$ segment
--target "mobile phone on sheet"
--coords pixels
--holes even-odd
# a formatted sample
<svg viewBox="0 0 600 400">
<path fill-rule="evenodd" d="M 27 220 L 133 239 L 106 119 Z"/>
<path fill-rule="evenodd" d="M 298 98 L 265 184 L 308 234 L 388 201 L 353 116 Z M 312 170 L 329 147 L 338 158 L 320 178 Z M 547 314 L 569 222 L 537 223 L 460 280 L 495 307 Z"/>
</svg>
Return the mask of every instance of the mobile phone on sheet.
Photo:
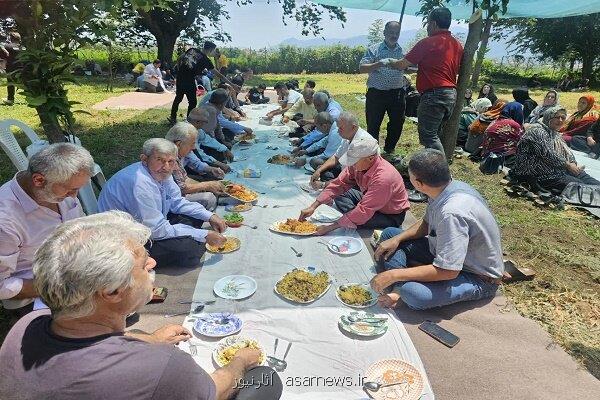
<svg viewBox="0 0 600 400">
<path fill-rule="evenodd" d="M 436 324 L 430 321 L 426 321 L 419 325 L 419 329 L 423 331 L 429 335 L 443 344 L 450 348 L 454 347 L 460 340 L 460 338 Z"/>
</svg>

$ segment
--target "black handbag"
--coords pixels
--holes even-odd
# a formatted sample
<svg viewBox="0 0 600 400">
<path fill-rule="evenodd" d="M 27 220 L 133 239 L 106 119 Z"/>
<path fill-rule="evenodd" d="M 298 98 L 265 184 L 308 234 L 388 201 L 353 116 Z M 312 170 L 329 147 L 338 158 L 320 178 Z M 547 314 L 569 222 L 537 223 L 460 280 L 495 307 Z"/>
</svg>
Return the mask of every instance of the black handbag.
<svg viewBox="0 0 600 400">
<path fill-rule="evenodd" d="M 487 174 L 496 174 L 502 171 L 505 163 L 505 158 L 503 155 L 499 155 L 495 153 L 489 153 L 480 163 L 479 169 L 482 173 Z"/>
<path fill-rule="evenodd" d="M 565 188 L 562 193 L 562 195 L 566 202 L 574 205 L 578 205 L 588 207 L 600 207 L 600 185 L 593 185 L 571 182 Z"/>
</svg>

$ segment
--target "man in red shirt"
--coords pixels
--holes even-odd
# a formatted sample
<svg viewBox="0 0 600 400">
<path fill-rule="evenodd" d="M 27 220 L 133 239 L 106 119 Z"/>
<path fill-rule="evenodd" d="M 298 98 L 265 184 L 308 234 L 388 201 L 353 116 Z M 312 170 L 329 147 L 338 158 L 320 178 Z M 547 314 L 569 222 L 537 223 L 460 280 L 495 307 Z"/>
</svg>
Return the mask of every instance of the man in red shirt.
<svg viewBox="0 0 600 400">
<path fill-rule="evenodd" d="M 451 19 L 451 12 L 446 8 L 436 8 L 429 14 L 427 27 L 428 37 L 420 40 L 405 57 L 392 65 L 395 68 L 403 70 L 418 64 L 417 81 L 417 89 L 421 95 L 420 103 L 417 111 L 419 139 L 421 144 L 428 148 L 433 148 L 443 152 L 443 147 L 440 141 L 439 136 L 443 123 L 449 119 L 456 102 L 456 83 L 463 52 L 463 48 L 460 42 L 452 36 L 449 30 Z"/>
</svg>

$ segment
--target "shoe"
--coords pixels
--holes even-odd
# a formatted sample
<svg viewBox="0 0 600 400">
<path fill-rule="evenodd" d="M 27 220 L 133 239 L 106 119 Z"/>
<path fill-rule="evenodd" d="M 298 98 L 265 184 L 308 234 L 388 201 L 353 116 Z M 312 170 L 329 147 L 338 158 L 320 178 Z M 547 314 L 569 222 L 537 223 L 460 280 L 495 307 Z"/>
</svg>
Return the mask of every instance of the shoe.
<svg viewBox="0 0 600 400">
<path fill-rule="evenodd" d="M 409 201 L 416 202 L 426 202 L 429 198 L 424 194 L 415 190 L 409 190 L 408 193 L 408 197 Z"/>
<path fill-rule="evenodd" d="M 10 106 L 14 105 L 14 101 L 12 100 L 5 99 L 4 101 L 3 99 L 2 105 Z"/>
</svg>

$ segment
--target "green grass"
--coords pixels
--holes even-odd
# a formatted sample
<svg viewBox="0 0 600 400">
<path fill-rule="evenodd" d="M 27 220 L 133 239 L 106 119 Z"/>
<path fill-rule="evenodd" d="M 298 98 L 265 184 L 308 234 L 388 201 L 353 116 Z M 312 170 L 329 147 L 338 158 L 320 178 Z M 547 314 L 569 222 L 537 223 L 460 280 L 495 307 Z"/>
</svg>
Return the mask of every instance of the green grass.
<svg viewBox="0 0 600 400">
<path fill-rule="evenodd" d="M 552 335 L 553 339 L 584 365 L 595 377 L 600 377 L 600 255 L 598 247 L 600 236 L 600 222 L 580 212 L 571 210 L 562 212 L 540 209 L 525 200 L 507 197 L 499 183 L 500 177 L 482 175 L 476 165 L 465 159 L 453 162 L 452 169 L 454 177 L 468 182 L 478 189 L 488 201 L 502 228 L 503 246 L 510 257 L 524 266 L 533 268 L 537 273 L 535 281 L 503 286 L 504 294 L 510 299 L 521 314 L 537 321 Z M 166 108 L 146 111 L 93 111 L 92 104 L 131 89 L 120 82 L 113 93 L 104 92 L 105 82 L 97 78 L 82 79 L 81 85 L 69 87 L 71 99 L 82 103 L 79 107 L 92 115 L 79 115 L 76 130 L 85 146 L 90 150 L 108 177 L 124 166 L 138 159 L 141 145 L 145 139 L 164 135 L 168 128 L 164 121 L 169 112 Z M 320 74 L 296 76 L 302 86 L 307 79 L 315 80 L 319 89 L 328 89 L 343 106 L 358 116 L 361 126 L 365 126 L 364 105 L 355 97 L 364 94 L 365 75 Z M 12 107 L 0 107 L 0 115 L 4 118 L 19 118 L 40 133 L 39 121 L 34 111 L 23 104 L 23 98 L 18 95 L 19 104 Z M 414 124 L 407 122 L 397 152 L 406 155 L 419 148 Z M 11 163 L 0 153 L 0 184 L 8 180 L 14 175 Z M 561 96 L 561 103 L 571 111 L 575 108 L 580 93 L 566 93 Z M 252 84 L 263 82 L 270 84 L 293 76 L 265 74 L 253 79 Z M 509 99 L 512 87 L 500 85 L 497 89 L 500 98 Z M 6 319 L 0 311 L 0 338 L 4 335 L 8 327 Z M 412 211 L 417 216 L 423 216 L 424 205 L 415 205 Z M 540 101 L 546 90 L 534 90 L 531 96 Z M 592 92 L 598 99 L 600 93 Z M 5 96 L 1 88 L 0 97 Z"/>
</svg>

